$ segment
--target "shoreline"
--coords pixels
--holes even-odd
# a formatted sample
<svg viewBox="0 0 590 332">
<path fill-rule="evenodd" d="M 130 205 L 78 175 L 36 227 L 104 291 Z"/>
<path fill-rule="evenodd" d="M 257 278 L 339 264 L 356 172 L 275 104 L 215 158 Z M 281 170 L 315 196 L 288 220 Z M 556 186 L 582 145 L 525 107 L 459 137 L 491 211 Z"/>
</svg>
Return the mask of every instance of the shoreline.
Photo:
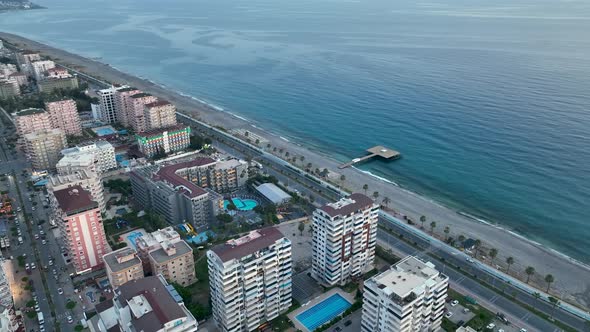
<svg viewBox="0 0 590 332">
<path fill-rule="evenodd" d="M 440 233 L 446 224 L 451 227 L 451 236 L 463 234 L 467 237 L 479 238 L 491 248 L 499 248 L 498 264 L 510 255 L 516 259 L 513 270 L 523 270 L 527 266 L 534 266 L 538 273 L 535 281 L 538 287 L 542 288 L 544 275 L 550 273 L 555 276 L 556 282 L 552 289 L 565 291 L 565 299 L 585 307 L 590 307 L 590 266 L 554 249 L 541 244 L 500 225 L 444 205 L 443 203 L 409 190 L 390 180 L 361 169 L 353 167 L 341 170 L 337 168 L 339 161 L 313 146 L 307 148 L 285 134 L 275 132 L 264 128 L 264 124 L 243 117 L 219 106 L 143 77 L 138 77 L 128 74 L 113 66 L 12 34 L 0 33 L 1 37 L 24 48 L 34 49 L 63 63 L 107 81 L 133 85 L 139 89 L 164 98 L 175 104 L 179 110 L 209 124 L 223 127 L 227 129 L 245 128 L 266 138 L 273 147 L 282 148 L 294 155 L 305 155 L 305 163 L 311 162 L 315 167 L 326 168 L 346 176 L 346 187 L 354 191 L 363 192 L 362 187 L 364 183 L 369 184 L 370 191 L 378 191 L 381 199 L 386 196 L 391 199 L 393 208 L 417 222 L 421 214 L 428 217 L 427 225 L 433 220 L 437 221 L 437 229 Z"/>
</svg>

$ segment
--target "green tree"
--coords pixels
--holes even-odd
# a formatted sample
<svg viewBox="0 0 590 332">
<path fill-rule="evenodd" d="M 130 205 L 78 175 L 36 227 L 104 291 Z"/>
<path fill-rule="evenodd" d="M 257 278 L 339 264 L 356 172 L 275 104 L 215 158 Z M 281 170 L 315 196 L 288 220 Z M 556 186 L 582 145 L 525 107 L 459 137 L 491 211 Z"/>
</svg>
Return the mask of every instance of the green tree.
<svg viewBox="0 0 590 332">
<path fill-rule="evenodd" d="M 533 276 L 535 273 L 535 268 L 531 266 L 528 266 L 525 270 L 525 272 L 527 275 L 526 283 L 528 284 L 531 276 Z"/>
<path fill-rule="evenodd" d="M 308 162 L 306 166 L 306 167 L 308 171 L 312 169 L 312 165 L 313 166 L 311 162 Z"/>
<path fill-rule="evenodd" d="M 458 238 L 459 242 L 463 243 L 465 240 L 466 239 L 464 235 L 462 235 L 462 234 L 458 236 Z"/>
<path fill-rule="evenodd" d="M 450 227 L 449 226 L 445 226 L 444 230 L 445 236 L 445 241 L 448 241 L 450 231 Z"/>
<path fill-rule="evenodd" d="M 384 197 L 382 201 L 383 204 L 387 207 L 388 207 L 388 204 L 392 202 L 391 201 L 389 197 Z"/>
<path fill-rule="evenodd" d="M 367 194 L 367 191 L 369 187 L 368 184 L 364 184 L 362 188 L 363 188 L 365 195 Z"/>
<path fill-rule="evenodd" d="M 267 149 L 270 149 L 272 145 L 269 143 L 266 145 Z"/>
<path fill-rule="evenodd" d="M 422 229 L 424 229 L 424 223 L 425 223 L 427 219 L 426 216 L 422 215 L 420 218 L 421 226 Z"/>
<path fill-rule="evenodd" d="M 301 237 L 305 228 L 305 224 L 302 222 L 300 222 L 298 226 L 298 230 L 300 231 L 300 235 Z"/>
<path fill-rule="evenodd" d="M 551 274 L 547 274 L 544 279 L 547 284 L 547 288 L 546 291 L 548 294 L 551 285 L 555 280 L 553 276 Z"/>
<path fill-rule="evenodd" d="M 435 221 L 432 221 L 430 224 L 431 234 L 434 234 L 434 229 L 435 229 L 437 225 Z"/>
<path fill-rule="evenodd" d="M 299 157 L 300 162 L 303 164 L 305 159 L 305 158 L 303 155 Z"/>
<path fill-rule="evenodd" d="M 514 258 L 511 256 L 506 259 L 507 266 L 508 264 L 507 273 L 508 273 L 511 267 L 515 262 Z"/>
<path fill-rule="evenodd" d="M 498 254 L 498 250 L 494 248 L 492 248 L 491 250 L 490 248 L 489 255 L 491 259 L 491 263 L 493 264 L 495 259 L 496 258 Z"/>
<path fill-rule="evenodd" d="M 341 175 L 340 177 L 340 181 L 341 182 L 340 184 L 342 188 L 345 180 L 346 180 L 346 176 L 345 175 Z"/>
<path fill-rule="evenodd" d="M 481 240 L 477 239 L 476 239 L 474 243 L 475 251 L 475 258 L 477 258 L 481 245 Z"/>
<path fill-rule="evenodd" d="M 77 302 L 69 300 L 66 304 L 66 308 L 69 310 L 71 310 L 75 307 L 76 307 Z"/>
<path fill-rule="evenodd" d="M 374 191 L 376 192 L 373 192 L 373 198 L 376 200 L 379 196 L 379 192 L 378 191 Z"/>
</svg>

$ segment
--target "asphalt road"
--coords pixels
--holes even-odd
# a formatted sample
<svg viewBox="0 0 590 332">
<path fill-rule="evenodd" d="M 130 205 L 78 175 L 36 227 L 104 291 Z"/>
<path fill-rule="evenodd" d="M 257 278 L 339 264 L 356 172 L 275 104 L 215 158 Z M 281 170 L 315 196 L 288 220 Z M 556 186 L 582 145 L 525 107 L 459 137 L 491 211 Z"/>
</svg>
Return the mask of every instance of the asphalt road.
<svg viewBox="0 0 590 332">
<path fill-rule="evenodd" d="M 22 278 L 26 276 L 30 280 L 45 320 L 45 331 L 54 331 L 54 326 L 59 326 L 60 331 L 74 331 L 74 326 L 82 317 L 82 308 L 78 304 L 72 311 L 66 308 L 67 298 L 76 299 L 73 285 L 69 276 L 69 270 L 61 256 L 58 241 L 58 233 L 51 229 L 48 221 L 50 212 L 49 208 L 43 208 L 44 193 L 29 190 L 26 184 L 30 177 L 22 175 L 22 171 L 26 169 L 30 170 L 30 166 L 21 152 L 11 153 L 6 143 L 6 138 L 14 135 L 14 131 L 0 123 L 0 132 L 3 136 L 0 140 L 0 173 L 9 175 L 7 181 L 1 184 L 8 192 L 13 201 L 15 211 L 19 207 L 23 210 L 17 214 L 18 225 L 10 223 L 8 227 L 10 236 L 10 228 L 15 227 L 20 230 L 24 242 L 19 246 L 17 238 L 11 237 L 11 247 L 9 251 L 4 253 L 5 257 L 13 256 L 11 272 L 16 283 L 12 289 L 16 308 L 25 307 L 27 301 L 32 300 L 32 294 L 22 289 Z M 23 267 L 19 267 L 17 257 L 26 253 L 26 263 L 35 263 L 36 268 L 27 273 Z M 28 319 L 25 314 L 25 325 L 27 330 L 39 330 L 37 319 Z M 42 245 L 41 230 L 45 233 L 46 244 Z M 72 316 L 74 323 L 67 323 L 67 316 Z M 38 220 L 46 220 L 42 225 L 38 225 Z M 42 279 L 46 279 L 47 287 L 43 285 Z M 54 262 L 52 266 L 48 265 L 51 258 Z M 63 294 L 59 294 L 58 288 L 63 289 Z M 35 234 L 39 235 L 39 239 L 35 239 Z M 55 318 L 51 314 L 53 308 Z M 56 274 L 52 274 L 55 268 Z"/>
</svg>

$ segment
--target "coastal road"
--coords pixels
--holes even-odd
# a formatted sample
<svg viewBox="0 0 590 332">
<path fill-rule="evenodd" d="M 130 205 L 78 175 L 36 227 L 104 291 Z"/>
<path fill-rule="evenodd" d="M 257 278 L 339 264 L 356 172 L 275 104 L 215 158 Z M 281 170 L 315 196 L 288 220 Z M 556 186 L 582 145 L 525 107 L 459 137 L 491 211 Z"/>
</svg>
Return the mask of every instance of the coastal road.
<svg viewBox="0 0 590 332">
<path fill-rule="evenodd" d="M 459 285 L 466 290 L 483 299 L 493 299 L 493 305 L 502 309 L 504 313 L 511 314 L 540 331 L 554 331 L 548 327 L 558 328 L 536 315 L 530 313 L 527 309 L 508 298 L 509 296 L 570 326 L 579 331 L 583 331 L 588 328 L 586 321 L 563 310 L 554 307 L 545 301 L 537 299 L 526 290 L 518 286 L 514 281 L 510 282 L 500 273 L 476 260 L 471 260 L 471 257 L 460 251 L 426 235 L 419 236 L 412 227 L 406 225 L 400 220 L 382 213 L 379 222 L 381 226 L 385 226 L 398 234 L 402 234 L 405 240 L 417 245 L 411 246 L 398 238 L 382 230 L 378 232 L 379 238 L 391 244 L 395 243 L 395 248 L 402 248 L 402 253 L 406 255 L 411 254 L 416 254 L 421 256 L 446 270 L 446 274 Z M 494 287 L 495 291 L 481 284 L 480 281 L 486 282 L 488 286 Z M 458 267 L 462 273 L 452 267 Z M 491 269 L 496 273 L 488 273 Z M 434 254 L 437 258 L 428 254 Z"/>
</svg>

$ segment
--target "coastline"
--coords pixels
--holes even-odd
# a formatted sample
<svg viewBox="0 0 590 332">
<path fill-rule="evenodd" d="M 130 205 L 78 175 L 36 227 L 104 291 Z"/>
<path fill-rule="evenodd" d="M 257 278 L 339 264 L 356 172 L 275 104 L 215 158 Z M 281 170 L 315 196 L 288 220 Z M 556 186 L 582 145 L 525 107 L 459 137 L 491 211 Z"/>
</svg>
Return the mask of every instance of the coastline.
<svg viewBox="0 0 590 332">
<path fill-rule="evenodd" d="M 392 200 L 391 207 L 417 221 L 422 214 L 428 217 L 427 224 L 435 220 L 439 232 L 448 224 L 451 228 L 451 235 L 463 234 L 468 237 L 478 238 L 491 247 L 498 248 L 499 252 L 498 263 L 510 255 L 516 259 L 513 270 L 523 270 L 527 266 L 533 266 L 537 271 L 536 285 L 543 287 L 542 277 L 546 274 L 552 273 L 556 280 L 553 289 L 565 292 L 564 298 L 585 307 L 590 307 L 590 266 L 553 249 L 526 238 L 511 230 L 461 211 L 454 210 L 437 201 L 410 191 L 385 178 L 354 167 L 342 170 L 336 167 L 341 163 L 332 157 L 313 148 L 309 149 L 281 134 L 264 129 L 264 124 L 255 122 L 200 99 L 178 91 L 172 91 L 171 88 L 142 77 L 137 77 L 123 72 L 115 67 L 12 34 L 0 33 L 0 37 L 17 44 L 21 47 L 36 50 L 74 68 L 102 78 L 107 81 L 128 84 L 166 99 L 175 104 L 179 110 L 188 113 L 205 122 L 228 129 L 245 128 L 268 139 L 272 146 L 282 148 L 294 155 L 305 155 L 305 163 L 311 162 L 316 167 L 324 168 L 346 175 L 346 187 L 361 192 L 363 184 L 369 184 L 369 192 L 378 191 L 381 199 L 386 196 Z"/>
</svg>

